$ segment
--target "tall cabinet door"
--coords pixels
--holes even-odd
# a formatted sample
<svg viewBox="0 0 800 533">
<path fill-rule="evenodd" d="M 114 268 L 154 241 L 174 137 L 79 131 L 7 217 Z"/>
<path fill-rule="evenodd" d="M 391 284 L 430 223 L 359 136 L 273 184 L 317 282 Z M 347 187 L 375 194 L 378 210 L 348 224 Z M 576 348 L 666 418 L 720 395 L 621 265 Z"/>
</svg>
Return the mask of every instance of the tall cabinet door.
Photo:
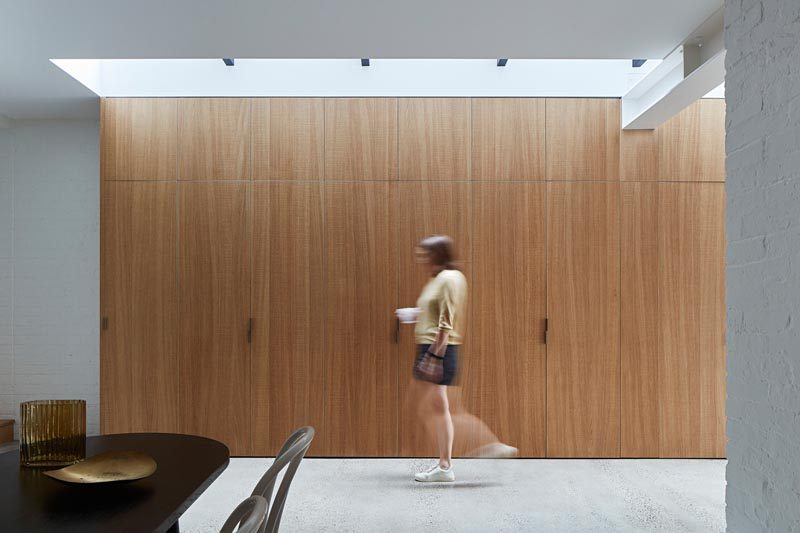
<svg viewBox="0 0 800 533">
<path fill-rule="evenodd" d="M 615 457 L 619 455 L 619 333 L 619 183 L 548 183 L 547 220 L 547 301 L 549 325 L 547 351 L 547 452 L 550 457 Z"/>
<path fill-rule="evenodd" d="M 415 262 L 415 247 L 423 237 L 435 234 L 449 235 L 454 241 L 457 260 L 469 283 L 472 277 L 471 200 L 472 185 L 468 182 L 418 182 L 400 182 L 398 197 L 401 215 L 399 221 L 399 304 L 403 307 L 413 307 L 423 287 L 429 279 L 426 267 Z M 436 453 L 436 443 L 427 433 L 417 414 L 417 405 L 410 395 L 409 384 L 412 379 L 412 368 L 416 353 L 413 325 L 400 325 L 399 378 L 402 410 L 400 416 L 400 456 L 430 456 Z M 464 451 L 456 435 L 455 450 Z M 470 357 L 462 351 L 460 360 L 465 361 Z M 463 398 L 451 397 L 451 403 L 456 403 Z M 469 320 L 467 320 L 467 335 L 469 335 Z M 448 392 L 455 393 L 455 388 L 451 387 Z M 466 346 L 468 351 L 470 344 L 467 339 Z M 461 382 L 465 378 L 462 371 Z"/>
<path fill-rule="evenodd" d="M 101 313 L 103 324 L 101 332 L 101 429 L 103 433 L 150 431 L 173 432 L 177 430 L 177 354 L 176 183 L 152 182 L 104 182 L 103 187 L 102 220 L 102 240 Z"/>
<path fill-rule="evenodd" d="M 469 355 L 471 372 L 479 377 L 467 385 L 478 395 L 476 413 L 501 440 L 519 448 L 523 457 L 541 457 L 545 455 L 545 416 L 546 356 L 544 340 L 545 312 L 545 184 L 513 182 L 474 184 L 473 245 L 473 267 L 472 302 L 473 306 Z"/>
<path fill-rule="evenodd" d="M 724 185 L 720 183 L 685 184 L 660 183 L 659 188 L 659 272 L 660 320 L 663 333 L 663 350 L 659 366 L 661 389 L 660 453 L 662 457 L 725 457 L 725 281 Z"/>
<path fill-rule="evenodd" d="M 254 455 L 275 455 L 286 437 L 296 428 L 305 425 L 313 425 L 320 435 L 324 434 L 322 413 L 323 395 L 323 290 L 321 185 L 317 182 L 254 182 L 253 198 L 253 316 L 251 378 L 252 388 L 252 427 Z M 319 450 L 316 444 L 310 452 L 316 454 Z"/>
<path fill-rule="evenodd" d="M 621 457 L 659 457 L 660 393 L 659 367 L 663 344 L 660 316 L 659 293 L 659 268 L 663 259 L 659 253 L 659 182 L 622 182 L 621 187 L 621 379 Z"/>
<path fill-rule="evenodd" d="M 622 188 L 622 243 L 621 406 L 622 412 L 621 451 L 622 457 L 725 457 L 725 381 L 724 228 L 724 185 L 720 183 L 623 183 Z"/>
<path fill-rule="evenodd" d="M 234 455 L 247 455 L 250 450 L 250 347 L 248 342 L 251 266 L 249 224 L 249 184 L 242 182 L 182 182 L 179 191 L 179 214 L 180 332 L 179 343 L 180 411 L 181 431 L 213 438 L 226 443 Z"/>
<path fill-rule="evenodd" d="M 340 182 L 325 184 L 324 193 L 325 320 L 324 341 L 325 394 L 324 417 L 326 430 L 321 436 L 323 454 L 338 456 L 391 456 L 397 453 L 398 427 L 398 363 L 394 311 L 397 306 L 397 245 L 396 184 L 385 182 Z"/>
</svg>

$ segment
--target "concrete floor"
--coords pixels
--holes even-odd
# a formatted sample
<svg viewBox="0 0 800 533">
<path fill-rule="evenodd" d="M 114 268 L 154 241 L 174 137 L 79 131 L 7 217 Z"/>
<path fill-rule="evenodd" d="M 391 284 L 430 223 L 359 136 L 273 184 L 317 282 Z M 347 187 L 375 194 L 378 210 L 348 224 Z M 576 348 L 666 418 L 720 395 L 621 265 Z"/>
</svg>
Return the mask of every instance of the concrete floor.
<svg viewBox="0 0 800 533">
<path fill-rule="evenodd" d="M 576 532 L 722 532 L 725 528 L 725 460 L 455 460 L 457 481 L 453 484 L 420 484 L 413 481 L 413 473 L 432 464 L 429 460 L 395 459 L 350 460 L 336 459 L 305 459 L 294 481 L 282 521 L 282 532 L 330 532 L 454 531 L 477 532 L 507 531 Z M 229 467 L 184 515 L 180 523 L 182 531 L 188 533 L 217 531 L 231 510 L 248 495 L 271 461 L 264 459 L 232 459 Z"/>
</svg>

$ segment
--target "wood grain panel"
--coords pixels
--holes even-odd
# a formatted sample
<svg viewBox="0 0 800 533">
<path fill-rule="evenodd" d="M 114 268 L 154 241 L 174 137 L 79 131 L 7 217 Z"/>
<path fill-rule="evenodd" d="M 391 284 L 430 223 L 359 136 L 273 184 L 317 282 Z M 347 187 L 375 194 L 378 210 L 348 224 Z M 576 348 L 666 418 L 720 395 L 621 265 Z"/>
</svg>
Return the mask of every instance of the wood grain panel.
<svg viewBox="0 0 800 533">
<path fill-rule="evenodd" d="M 102 98 L 101 103 L 101 175 L 104 180 L 175 180 L 177 171 L 176 161 L 177 153 L 177 103 L 175 99 L 155 98 Z"/>
<path fill-rule="evenodd" d="M 338 98 L 325 100 L 325 168 L 327 180 L 397 180 L 397 100 L 393 98 Z"/>
<path fill-rule="evenodd" d="M 545 412 L 546 362 L 544 331 L 546 313 L 545 210 L 545 185 L 530 183 L 476 183 L 474 191 L 474 272 L 472 326 L 470 357 L 473 370 L 479 377 L 478 389 L 480 393 L 478 415 L 501 440 L 518 448 L 523 457 L 544 457 L 546 449 Z"/>
<path fill-rule="evenodd" d="M 420 240 L 429 235 L 438 234 L 448 235 L 454 240 L 458 262 L 469 283 L 471 278 L 471 255 L 472 250 L 471 227 L 471 184 L 467 182 L 404 182 L 398 184 L 399 218 L 399 305 L 403 307 L 414 307 L 422 289 L 429 279 L 424 267 L 415 261 L 415 249 Z M 413 325 L 402 325 L 399 348 L 399 378 L 401 405 L 399 437 L 400 437 L 400 456 L 429 457 L 438 453 L 435 442 L 430 439 L 417 415 L 417 405 L 410 387 L 416 350 Z M 470 343 L 469 320 L 467 320 L 466 339 L 459 352 L 461 365 L 458 384 L 468 388 L 471 373 L 468 367 Z M 462 453 L 466 451 L 457 434 L 454 448 Z M 473 404 L 464 406 L 469 409 L 474 408 Z M 461 401 L 461 397 L 452 400 Z"/>
<path fill-rule="evenodd" d="M 234 455 L 247 455 L 250 451 L 251 428 L 250 391 L 250 346 L 246 337 L 250 312 L 250 282 L 251 276 L 249 183 L 211 183 L 181 183 L 179 191 L 179 219 L 180 325 L 179 350 L 180 400 L 180 428 L 182 432 L 210 437 L 226 443 Z"/>
<path fill-rule="evenodd" d="M 472 157 L 473 179 L 480 180 L 545 180 L 545 100 L 540 98 L 474 98 L 472 102 Z"/>
<path fill-rule="evenodd" d="M 397 454 L 398 434 L 398 366 L 394 311 L 397 307 L 397 223 L 396 184 L 376 182 L 326 183 L 324 191 L 325 291 L 325 427 L 331 429 L 321 436 L 323 454 L 341 456 L 392 456 Z"/>
<path fill-rule="evenodd" d="M 657 131 L 659 150 L 659 180 L 664 181 L 712 181 L 721 182 L 725 181 L 725 101 L 721 99 L 700 99 L 661 126 Z"/>
<path fill-rule="evenodd" d="M 248 180 L 251 176 L 251 123 L 250 100 L 242 98 L 180 98 L 178 104 L 179 180 Z"/>
<path fill-rule="evenodd" d="M 547 98 L 546 103 L 546 122 L 547 180 L 618 180 L 619 174 L 619 99 L 599 99 Z"/>
<path fill-rule="evenodd" d="M 149 431 L 175 432 L 177 428 L 177 342 L 176 187 L 174 183 L 121 182 L 104 184 L 102 206 L 101 314 L 107 327 L 101 330 L 100 394 L 101 398 L 101 432 L 106 433 Z"/>
<path fill-rule="evenodd" d="M 253 172 L 253 179 L 280 180 L 312 180 L 321 179 L 324 165 L 324 100 L 320 98 L 257 98 L 252 100 Z"/>
<path fill-rule="evenodd" d="M 401 180 L 462 180 L 470 178 L 471 154 L 470 142 L 471 126 L 471 113 L 470 98 L 404 98 L 399 100 L 399 167 Z"/>
<path fill-rule="evenodd" d="M 659 400 L 660 382 L 658 368 L 662 350 L 662 339 L 659 315 L 659 265 L 663 258 L 659 255 L 658 236 L 659 232 L 658 183 L 623 183 L 621 187 L 621 404 L 621 457 L 659 457 Z"/>
<path fill-rule="evenodd" d="M 659 177 L 657 130 L 621 130 L 620 135 L 620 179 L 626 181 L 657 181 Z"/>
<path fill-rule="evenodd" d="M 725 453 L 725 280 L 724 184 L 667 184 L 659 184 L 659 254 L 661 261 L 659 272 L 660 319 L 663 330 L 663 350 L 659 370 L 662 386 L 661 402 L 660 451 L 662 457 L 723 457 Z"/>
<path fill-rule="evenodd" d="M 548 183 L 547 217 L 547 299 L 549 325 L 547 352 L 547 456 L 552 457 L 618 457 L 619 451 L 619 362 L 619 185 L 611 183 L 573 183 Z"/>
<path fill-rule="evenodd" d="M 322 212 L 320 183 L 277 183 L 254 183 L 253 204 L 253 320 L 251 374 L 253 455 L 275 455 L 287 436 L 295 429 L 304 425 L 312 425 L 323 435 L 323 315 Z"/>
</svg>

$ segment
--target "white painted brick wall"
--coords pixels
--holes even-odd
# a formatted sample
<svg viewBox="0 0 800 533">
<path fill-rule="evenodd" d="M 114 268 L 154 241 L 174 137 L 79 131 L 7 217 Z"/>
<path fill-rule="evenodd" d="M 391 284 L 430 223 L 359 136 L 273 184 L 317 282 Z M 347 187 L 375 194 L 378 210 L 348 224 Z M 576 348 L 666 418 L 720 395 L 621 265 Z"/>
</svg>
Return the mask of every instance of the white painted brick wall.
<svg viewBox="0 0 800 533">
<path fill-rule="evenodd" d="M 727 132 L 727 189 L 728 259 L 727 282 L 728 322 L 728 417 L 727 518 L 729 532 L 757 531 L 800 532 L 800 129 L 800 0 L 725 0 Z"/>
<path fill-rule="evenodd" d="M 0 417 L 18 417 L 20 402 L 33 399 L 78 398 L 87 400 L 87 428 L 90 434 L 98 431 L 99 350 L 98 346 L 99 298 L 99 169 L 98 125 L 95 121 L 24 122 L 10 129 L 0 129 Z"/>
</svg>

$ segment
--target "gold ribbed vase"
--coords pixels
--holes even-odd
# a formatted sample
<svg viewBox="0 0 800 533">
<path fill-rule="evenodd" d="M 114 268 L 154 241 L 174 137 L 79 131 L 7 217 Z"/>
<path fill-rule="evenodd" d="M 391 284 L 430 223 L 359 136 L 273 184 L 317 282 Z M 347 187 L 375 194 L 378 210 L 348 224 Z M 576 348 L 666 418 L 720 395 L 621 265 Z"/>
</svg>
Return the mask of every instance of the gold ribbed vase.
<svg viewBox="0 0 800 533">
<path fill-rule="evenodd" d="M 21 403 L 20 445 L 20 464 L 24 466 L 59 466 L 73 464 L 85 458 L 86 438 L 86 402 L 82 400 L 39 400 Z"/>
</svg>

